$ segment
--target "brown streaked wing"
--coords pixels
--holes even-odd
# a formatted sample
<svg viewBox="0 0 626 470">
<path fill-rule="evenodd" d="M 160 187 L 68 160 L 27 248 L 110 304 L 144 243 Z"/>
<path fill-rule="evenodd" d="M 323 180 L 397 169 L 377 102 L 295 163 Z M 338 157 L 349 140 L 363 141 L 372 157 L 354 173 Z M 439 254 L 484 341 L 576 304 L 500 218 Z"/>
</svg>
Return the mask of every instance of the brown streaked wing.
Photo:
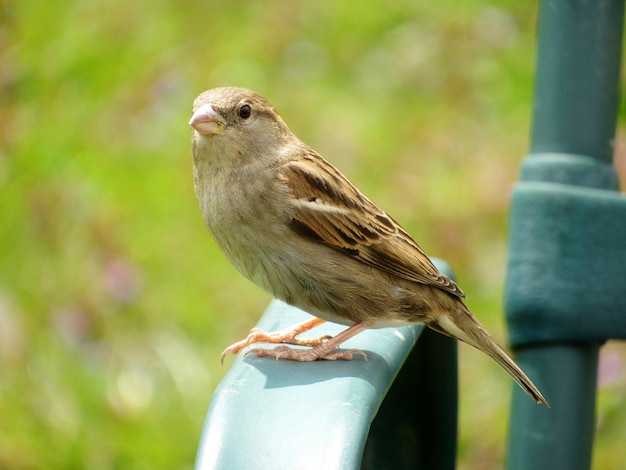
<svg viewBox="0 0 626 470">
<path fill-rule="evenodd" d="M 437 287 L 457 296 L 465 297 L 463 291 L 450 279 L 438 271 L 431 261 L 408 234 L 395 221 L 368 199 L 331 164 L 315 153 L 310 153 L 299 160 L 287 163 L 282 166 L 280 174 L 282 179 L 297 200 L 294 205 L 294 215 L 290 225 L 294 231 L 301 235 L 316 239 L 334 248 L 341 250 L 346 254 L 376 268 L 407 280 Z"/>
</svg>

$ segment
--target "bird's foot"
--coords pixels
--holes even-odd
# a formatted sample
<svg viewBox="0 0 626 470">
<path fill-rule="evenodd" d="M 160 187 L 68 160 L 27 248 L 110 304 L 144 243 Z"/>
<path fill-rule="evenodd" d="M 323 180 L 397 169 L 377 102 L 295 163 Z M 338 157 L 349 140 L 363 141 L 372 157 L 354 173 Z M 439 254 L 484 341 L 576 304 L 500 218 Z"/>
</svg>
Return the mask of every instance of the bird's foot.
<svg viewBox="0 0 626 470">
<path fill-rule="evenodd" d="M 324 345 L 310 349 L 294 349 L 287 346 L 280 346 L 273 349 L 266 349 L 258 348 L 250 350 L 248 353 L 257 355 L 259 357 L 273 357 L 278 360 L 292 360 L 302 362 L 309 362 L 319 360 L 352 360 L 355 355 L 361 355 L 367 362 L 367 356 L 364 351 L 354 349 L 350 350 L 336 350 L 327 351 Z"/>
<path fill-rule="evenodd" d="M 246 338 L 229 346 L 222 352 L 221 357 L 222 363 L 226 354 L 236 354 L 242 349 L 251 344 L 260 342 L 289 344 L 305 346 L 316 346 L 321 345 L 333 337 L 329 335 L 324 335 L 314 338 L 308 338 L 302 339 L 297 336 L 324 322 L 324 320 L 317 318 L 312 319 L 289 328 L 275 332 L 268 333 L 258 328 L 253 328 Z"/>
</svg>

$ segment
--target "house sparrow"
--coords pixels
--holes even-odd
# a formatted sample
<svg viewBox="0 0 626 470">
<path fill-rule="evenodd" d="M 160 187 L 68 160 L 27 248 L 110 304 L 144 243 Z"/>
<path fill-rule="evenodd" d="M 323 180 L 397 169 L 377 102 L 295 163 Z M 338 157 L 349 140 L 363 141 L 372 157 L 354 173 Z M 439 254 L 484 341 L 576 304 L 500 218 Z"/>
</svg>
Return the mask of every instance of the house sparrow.
<svg viewBox="0 0 626 470">
<path fill-rule="evenodd" d="M 236 353 L 251 343 L 264 342 L 313 346 L 306 349 L 294 349 L 283 345 L 273 349 L 252 349 L 255 355 L 301 361 L 351 359 L 356 355 L 366 356 L 363 351 L 335 349 L 344 341 L 366 329 L 422 323 L 434 330 L 470 344 L 490 356 L 538 403 L 548 404 L 536 386 L 484 329 L 463 302 L 465 295 L 456 283 L 441 273 L 402 227 L 366 197 L 334 166 L 296 137 L 267 100 L 255 92 L 244 88 L 224 87 L 206 91 L 196 98 L 191 119 L 195 190 L 206 226 L 225 255 L 244 276 L 276 297 L 311 314 L 315 318 L 291 328 L 271 334 L 254 328 L 247 338 L 229 347 L 221 354 Z M 298 336 L 325 321 L 329 321 L 349 326 L 336 336 L 302 339 Z"/>
</svg>

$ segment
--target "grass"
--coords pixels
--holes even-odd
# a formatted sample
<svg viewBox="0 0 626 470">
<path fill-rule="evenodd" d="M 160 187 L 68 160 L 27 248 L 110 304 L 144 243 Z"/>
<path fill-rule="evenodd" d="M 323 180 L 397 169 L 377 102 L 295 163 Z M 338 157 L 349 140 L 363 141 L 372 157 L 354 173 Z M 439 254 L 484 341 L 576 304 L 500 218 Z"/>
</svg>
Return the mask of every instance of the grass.
<svg viewBox="0 0 626 470">
<path fill-rule="evenodd" d="M 536 13 L 534 4 L 444 1 L 433 4 L 406 1 L 230 2 L 208 5 L 204 2 L 62 0 L 55 2 L 2 2 L 0 11 L 0 303 L 0 468 L 23 469 L 48 468 L 191 468 L 205 412 L 213 389 L 226 369 L 218 363 L 221 349 L 244 335 L 267 305 L 270 297 L 240 277 L 227 263 L 204 230 L 192 187 L 188 121 L 192 99 L 204 89 L 225 84 L 248 86 L 269 97 L 295 133 L 332 161 L 411 232 L 429 254 L 449 260 L 470 300 L 470 306 L 501 342 L 506 340 L 501 304 L 506 248 L 506 216 L 510 191 L 527 148 L 533 81 Z M 492 362 L 470 349 L 461 347 L 461 423 L 459 468 L 500 468 L 504 459 L 510 381 Z M 601 388 L 594 469 L 620 466 L 625 423 L 623 349 L 611 344 L 606 356 L 613 368 Z"/>
</svg>

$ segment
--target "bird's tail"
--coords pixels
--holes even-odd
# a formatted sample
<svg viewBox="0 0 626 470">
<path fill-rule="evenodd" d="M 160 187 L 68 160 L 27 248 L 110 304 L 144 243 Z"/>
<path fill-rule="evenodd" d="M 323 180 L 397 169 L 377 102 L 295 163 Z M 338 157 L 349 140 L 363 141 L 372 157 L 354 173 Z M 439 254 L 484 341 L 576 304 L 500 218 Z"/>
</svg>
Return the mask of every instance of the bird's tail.
<svg viewBox="0 0 626 470">
<path fill-rule="evenodd" d="M 536 403 L 542 403 L 548 407 L 548 403 L 539 390 L 508 354 L 490 335 L 462 302 L 457 302 L 463 307 L 458 309 L 452 315 L 445 313 L 438 317 L 436 323 L 427 325 L 435 330 L 465 342 L 485 353 L 501 366 L 519 385 Z"/>
</svg>

